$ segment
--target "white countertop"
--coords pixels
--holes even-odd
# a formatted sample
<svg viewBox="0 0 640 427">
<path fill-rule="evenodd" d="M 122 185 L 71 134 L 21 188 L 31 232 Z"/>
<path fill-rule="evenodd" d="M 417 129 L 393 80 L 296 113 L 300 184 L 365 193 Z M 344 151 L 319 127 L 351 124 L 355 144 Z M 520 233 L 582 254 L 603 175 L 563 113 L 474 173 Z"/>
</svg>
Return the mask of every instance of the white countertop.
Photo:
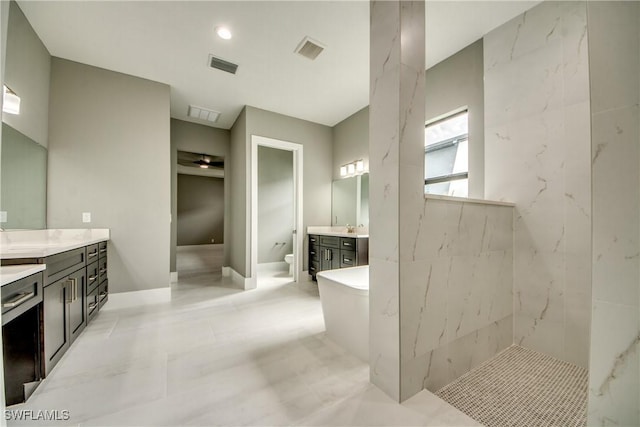
<svg viewBox="0 0 640 427">
<path fill-rule="evenodd" d="M 41 258 L 104 241 L 109 240 L 110 234 L 109 229 L 48 229 L 45 230 L 4 231 L 0 233 L 0 258 L 5 259 L 30 258 Z"/>
<path fill-rule="evenodd" d="M 46 266 L 45 264 L 26 264 L 24 265 L 8 266 L 4 266 L 0 267 L 0 286 L 4 286 L 31 275 L 39 272 L 45 270 Z"/>
<path fill-rule="evenodd" d="M 358 238 L 369 238 L 368 227 L 357 227 L 355 232 L 347 232 L 346 226 L 308 226 L 307 229 L 307 234 L 322 235 L 343 237 Z"/>
</svg>

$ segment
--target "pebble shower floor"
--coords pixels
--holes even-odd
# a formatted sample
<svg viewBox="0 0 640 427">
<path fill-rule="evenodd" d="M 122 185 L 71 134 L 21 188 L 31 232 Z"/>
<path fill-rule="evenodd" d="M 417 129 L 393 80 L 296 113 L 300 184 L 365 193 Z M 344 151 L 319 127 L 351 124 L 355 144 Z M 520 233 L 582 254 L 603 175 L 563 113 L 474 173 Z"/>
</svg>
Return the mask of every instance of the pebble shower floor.
<svg viewBox="0 0 640 427">
<path fill-rule="evenodd" d="M 588 378 L 588 370 L 540 353 L 514 345 L 510 347 L 453 382 L 438 390 L 435 394 L 472 418 L 489 427 L 544 427 L 548 426 L 579 427 L 586 427 L 586 413 Z"/>
</svg>

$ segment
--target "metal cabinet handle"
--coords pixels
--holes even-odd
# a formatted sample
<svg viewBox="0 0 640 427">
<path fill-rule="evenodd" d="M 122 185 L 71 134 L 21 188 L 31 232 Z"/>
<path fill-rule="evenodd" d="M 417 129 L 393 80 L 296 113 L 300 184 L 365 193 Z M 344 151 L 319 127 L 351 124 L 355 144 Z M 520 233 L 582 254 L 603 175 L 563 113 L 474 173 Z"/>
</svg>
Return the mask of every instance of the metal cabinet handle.
<svg viewBox="0 0 640 427">
<path fill-rule="evenodd" d="M 107 297 L 108 293 L 109 292 L 102 292 L 104 293 L 100 293 L 99 296 L 101 301 Z"/>
<path fill-rule="evenodd" d="M 92 252 L 88 254 L 89 259 L 90 258 L 94 257 L 98 255 L 98 251 L 97 250 L 94 252 Z"/>
<path fill-rule="evenodd" d="M 71 298 L 66 301 L 68 303 L 72 303 L 76 301 L 77 301 L 78 297 L 78 285 L 77 287 L 78 279 L 76 278 L 68 278 L 67 281 L 70 282 L 71 289 L 70 290 L 70 297 Z"/>
<path fill-rule="evenodd" d="M 92 282 L 96 280 L 97 278 L 97 276 L 89 276 L 89 279 L 88 277 L 89 282 Z"/>
<path fill-rule="evenodd" d="M 98 252 L 103 253 L 107 252 L 107 250 L 105 247 L 104 249 L 99 249 L 101 250 Z"/>
<path fill-rule="evenodd" d="M 96 306 L 97 307 L 98 304 L 96 303 L 92 303 L 88 305 L 89 310 L 93 310 Z"/>
<path fill-rule="evenodd" d="M 344 258 L 344 262 L 352 262 L 352 260 L 348 258 Z"/>
<path fill-rule="evenodd" d="M 35 292 L 31 291 L 33 292 L 23 293 L 19 294 L 17 297 L 12 300 L 5 303 L 3 303 L 3 307 L 6 308 L 10 308 L 15 307 L 35 296 Z"/>
<path fill-rule="evenodd" d="M 99 274 L 101 274 L 101 275 L 106 273 L 107 271 L 106 267 L 105 269 L 101 269 L 99 270 Z"/>
</svg>

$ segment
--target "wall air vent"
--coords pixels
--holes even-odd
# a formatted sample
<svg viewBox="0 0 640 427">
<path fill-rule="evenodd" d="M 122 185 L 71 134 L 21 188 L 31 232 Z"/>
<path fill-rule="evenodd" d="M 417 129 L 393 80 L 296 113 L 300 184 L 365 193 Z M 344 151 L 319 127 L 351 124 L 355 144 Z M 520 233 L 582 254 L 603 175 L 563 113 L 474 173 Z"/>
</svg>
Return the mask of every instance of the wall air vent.
<svg viewBox="0 0 640 427">
<path fill-rule="evenodd" d="M 209 110 L 191 105 L 190 104 L 188 112 L 188 116 L 195 119 L 198 119 L 215 123 L 218 119 L 221 113 L 213 110 Z"/>
<path fill-rule="evenodd" d="M 312 39 L 307 36 L 300 42 L 295 50 L 295 52 L 311 60 L 315 60 L 318 56 L 325 48 L 322 44 Z"/>
<path fill-rule="evenodd" d="M 209 55 L 209 66 L 212 68 L 221 70 L 232 74 L 236 74 L 238 65 L 224 60 L 216 57 L 212 55 Z"/>
</svg>

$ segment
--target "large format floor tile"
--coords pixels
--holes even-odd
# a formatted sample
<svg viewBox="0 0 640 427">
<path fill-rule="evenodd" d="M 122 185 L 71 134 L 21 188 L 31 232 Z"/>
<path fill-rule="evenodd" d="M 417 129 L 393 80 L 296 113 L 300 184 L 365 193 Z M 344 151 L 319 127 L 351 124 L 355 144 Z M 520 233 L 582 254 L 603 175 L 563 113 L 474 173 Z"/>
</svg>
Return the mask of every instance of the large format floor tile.
<svg viewBox="0 0 640 427">
<path fill-rule="evenodd" d="M 7 422 L 11 425 L 79 425 L 83 426 L 132 425 L 410 425 L 466 426 L 479 424 L 425 390 L 400 406 L 368 382 L 369 366 L 332 343 L 326 336 L 316 283 L 294 284 L 282 273 L 267 273 L 258 280 L 258 289 L 249 292 L 236 289 L 216 271 L 197 271 L 191 268 L 188 275 L 172 286 L 170 302 L 151 304 L 130 308 L 107 305 L 86 329 L 26 404 L 14 406 L 11 410 L 48 410 L 69 411 L 70 419 L 58 421 Z M 191 267 L 196 262 L 184 262 Z"/>
</svg>

